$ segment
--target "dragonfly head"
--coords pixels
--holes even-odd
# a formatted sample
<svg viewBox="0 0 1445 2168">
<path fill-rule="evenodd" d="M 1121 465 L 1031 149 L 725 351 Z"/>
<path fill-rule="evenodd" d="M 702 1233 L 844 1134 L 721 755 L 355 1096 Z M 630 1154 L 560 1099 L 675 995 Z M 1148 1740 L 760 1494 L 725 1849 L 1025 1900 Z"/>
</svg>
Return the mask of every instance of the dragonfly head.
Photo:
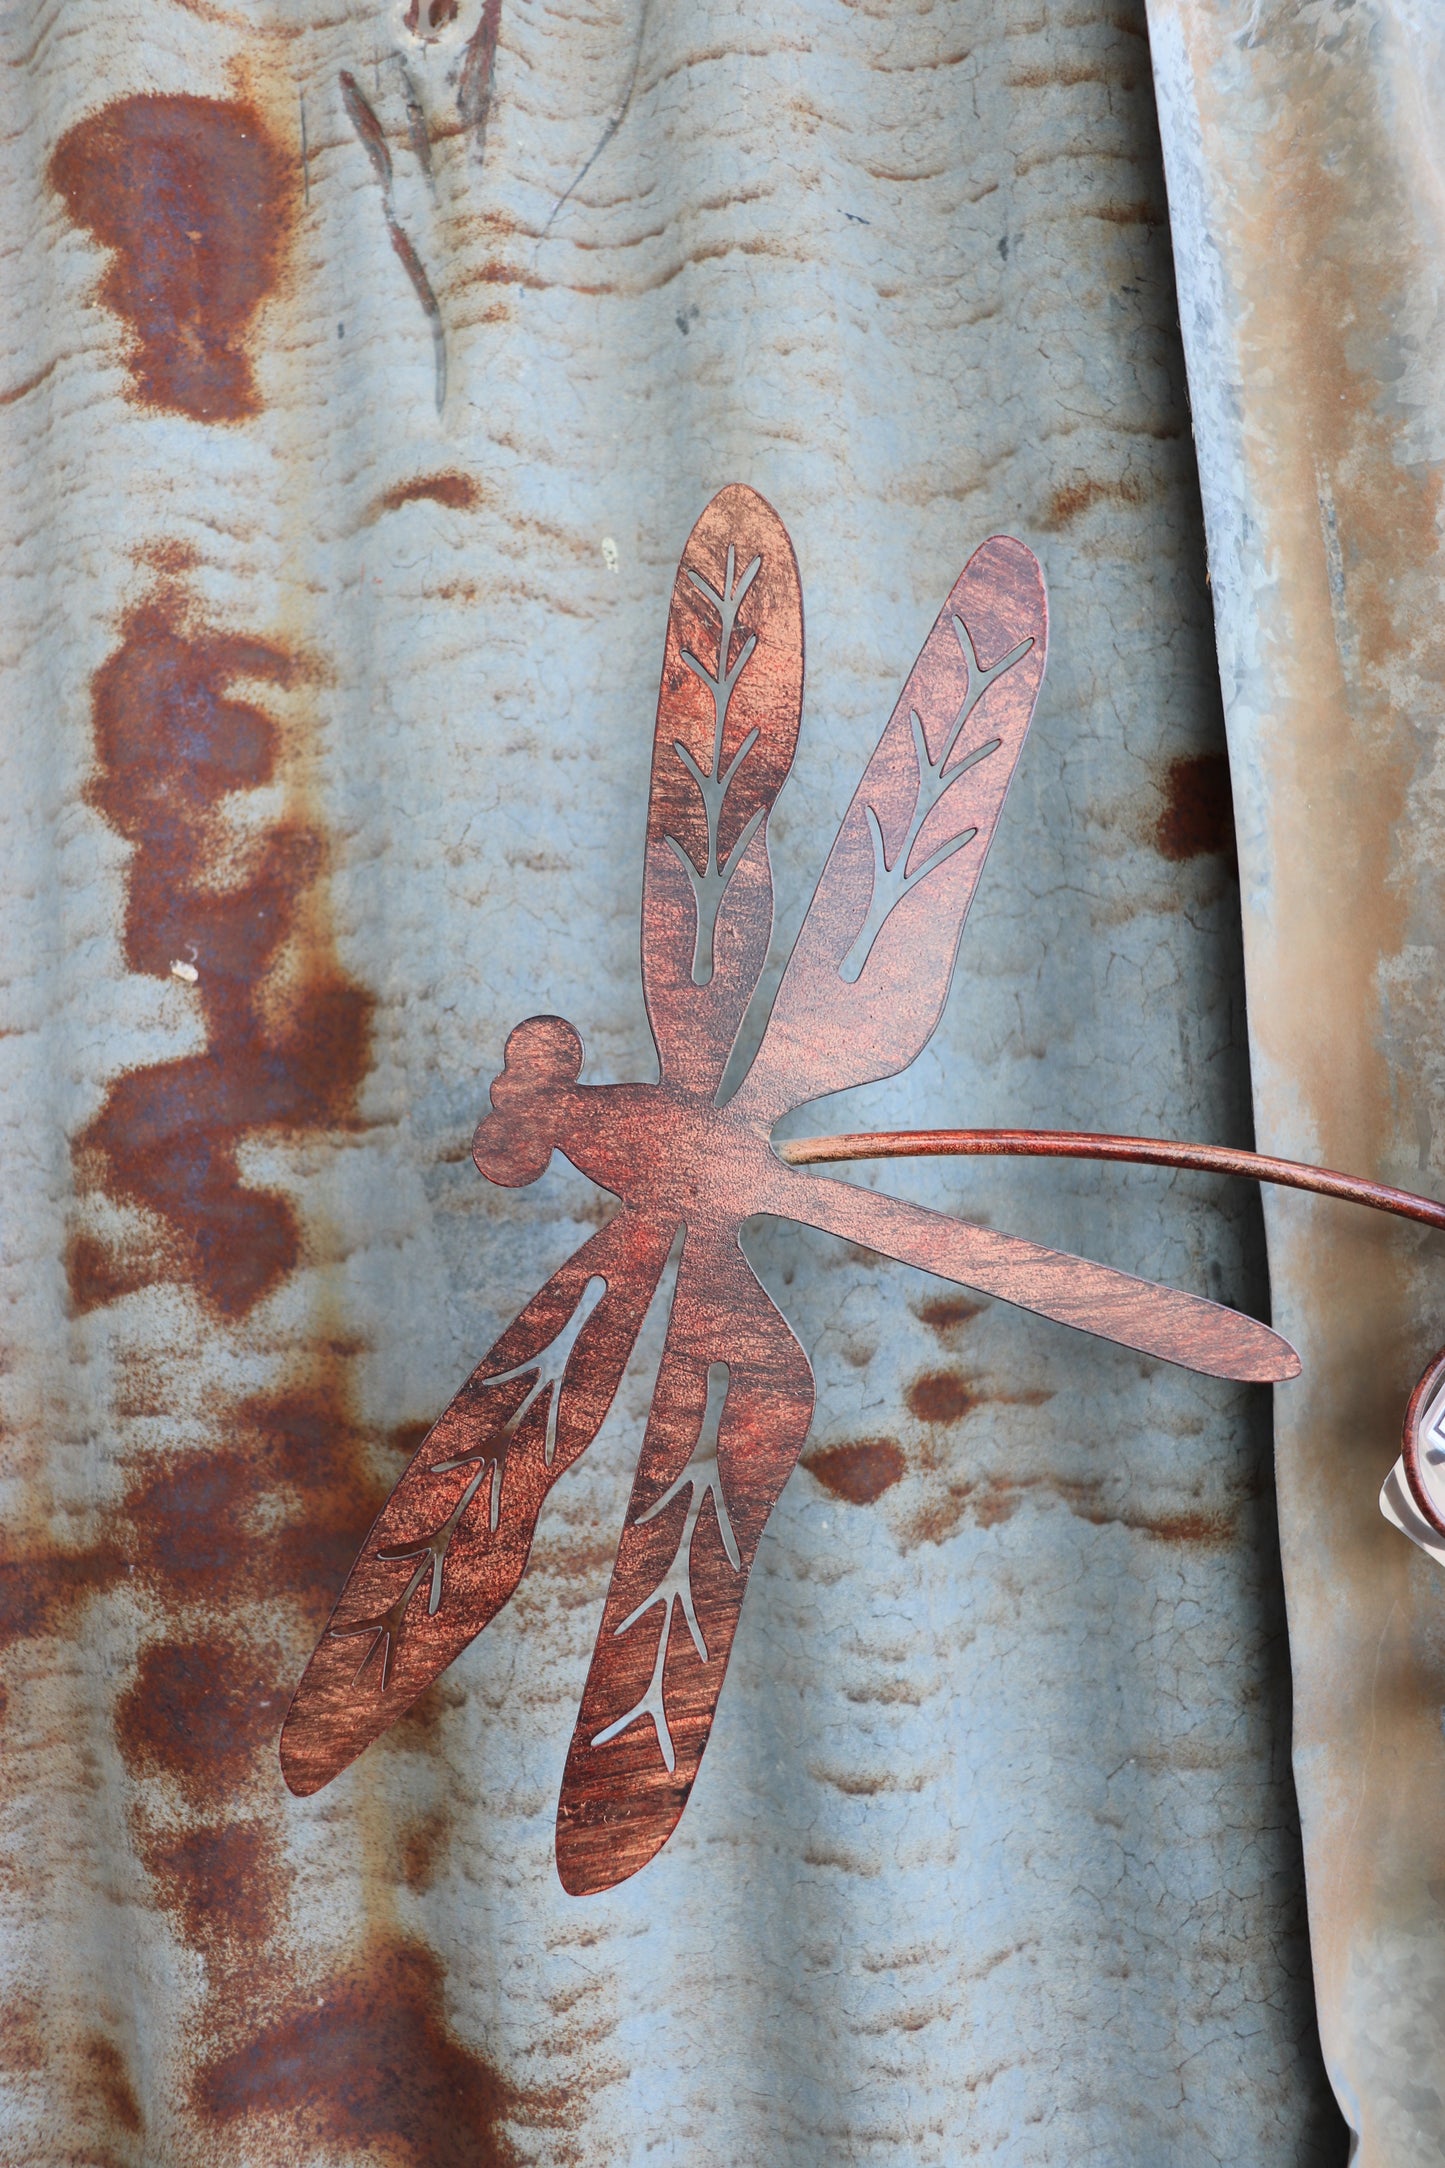
<svg viewBox="0 0 1445 2168">
<path fill-rule="evenodd" d="M 503 1072 L 491 1083 L 491 1111 L 477 1127 L 471 1152 L 478 1169 L 488 1180 L 501 1186 L 525 1186 L 538 1178 L 546 1168 L 558 1136 L 561 1097 L 579 1076 L 583 1055 L 582 1042 L 573 1027 L 561 1018 L 545 1016 L 526 1020 L 515 1028 L 506 1043 Z"/>
</svg>

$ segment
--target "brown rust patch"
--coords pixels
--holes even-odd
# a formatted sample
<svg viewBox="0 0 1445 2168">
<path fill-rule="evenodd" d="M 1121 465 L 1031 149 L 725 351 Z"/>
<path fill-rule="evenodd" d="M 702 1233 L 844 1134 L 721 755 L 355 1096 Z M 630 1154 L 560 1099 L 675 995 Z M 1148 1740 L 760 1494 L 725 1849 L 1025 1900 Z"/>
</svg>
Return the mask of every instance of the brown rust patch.
<svg viewBox="0 0 1445 2168">
<path fill-rule="evenodd" d="M 125 1509 L 135 1531 L 137 1566 L 163 1586 L 168 1605 L 198 1599 L 214 1610 L 224 1606 L 266 1566 L 253 1517 L 256 1506 L 272 1492 L 268 1472 L 238 1447 L 157 1456 L 129 1490 Z"/>
<path fill-rule="evenodd" d="M 196 1600 L 213 1612 L 241 1600 L 289 1598 L 302 1612 L 305 1629 L 319 1631 L 359 1545 L 386 1495 L 386 1478 L 369 1464 L 366 1437 L 351 1417 L 349 1397 L 320 1367 L 316 1381 L 245 1400 L 219 1417 L 230 1437 L 225 1447 L 146 1459 L 128 1493 L 125 1511 L 132 1526 L 136 1569 L 162 1586 L 170 1603 Z"/>
<path fill-rule="evenodd" d="M 296 1603 L 308 1629 L 320 1630 L 363 1536 L 386 1500 L 387 1474 L 370 1465 L 365 1436 L 353 1421 L 349 1396 L 324 1379 L 254 1398 L 235 1409 L 238 1445 L 229 1459 L 235 1496 L 266 1499 L 266 1530 L 261 1540 L 252 1537 L 248 1552 L 259 1561 L 265 1588 Z M 236 1560 L 236 1585 L 247 1588 L 247 1558 Z"/>
<path fill-rule="evenodd" d="M 1155 828 L 1155 845 L 1164 858 L 1180 863 L 1208 853 L 1235 858 L 1235 826 L 1228 758 L 1223 752 L 1178 757 L 1170 762 L 1163 781 L 1164 804 Z"/>
<path fill-rule="evenodd" d="M 274 1837 L 262 1822 L 241 1819 L 216 1826 L 203 1826 L 144 1844 L 142 1853 L 163 1905 L 176 1916 L 187 1943 L 208 1951 L 224 1945 L 265 1943 L 272 1936 L 284 1894 L 285 1880 Z"/>
<path fill-rule="evenodd" d="M 1095 83 L 1131 94 L 1138 86 L 1138 77 L 1132 66 L 1113 67 L 1106 58 L 1097 60 L 1058 61 L 1048 66 L 1023 67 L 1013 70 L 1006 79 L 1008 88 L 1036 90 L 1058 87 L 1070 88 Z"/>
<path fill-rule="evenodd" d="M 383 1753 L 425 1752 L 433 1749 L 438 1731 L 447 1712 L 463 1708 L 467 1699 L 467 1690 L 464 1684 L 449 1671 L 434 1680 L 376 1742 L 377 1749 Z"/>
<path fill-rule="evenodd" d="M 279 1651 L 264 1653 L 238 1639 L 216 1633 L 150 1644 L 141 1655 L 133 1682 L 121 1696 L 116 1713 L 116 1733 L 124 1761 L 134 1774 L 169 1776 L 193 1805 L 226 1801 L 255 1775 L 274 1781 L 270 1760 L 284 1707 L 284 1666 Z"/>
<path fill-rule="evenodd" d="M 434 36 L 455 20 L 459 10 L 459 0 L 411 0 L 403 17 L 404 27 L 416 37 Z"/>
<path fill-rule="evenodd" d="M 48 380 L 57 366 L 57 360 L 53 359 L 19 383 L 0 392 L 0 407 L 12 405 L 22 400 Z"/>
<path fill-rule="evenodd" d="M 931 1299 L 922 1304 L 916 1313 L 919 1319 L 942 1338 L 980 1314 L 984 1306 L 981 1302 L 962 1295 L 949 1295 Z"/>
<path fill-rule="evenodd" d="M 256 1442 L 259 1460 L 285 1509 L 272 1524 L 267 1543 L 267 1576 L 272 1589 L 290 1598 L 304 1618 L 307 1632 L 319 1632 L 357 1551 L 391 1487 L 387 1475 L 370 1464 L 365 1437 L 350 1418 L 348 1400 L 318 1384 L 247 1401 L 237 1413 L 240 1424 Z"/>
<path fill-rule="evenodd" d="M 209 423 L 238 421 L 257 412 L 260 404 L 244 342 L 257 307 L 275 283 L 292 204 L 290 165 L 252 104 L 179 94 L 142 94 L 113 101 L 68 130 L 51 158 L 50 179 L 72 216 L 115 254 L 99 286 L 102 300 L 131 328 L 128 358 L 134 398 Z"/>
<path fill-rule="evenodd" d="M 1057 488 L 1052 492 L 1042 523 L 1049 531 L 1059 531 L 1101 503 L 1129 508 L 1144 504 L 1151 493 L 1138 477 L 1127 475 L 1109 479 L 1083 478 Z"/>
<path fill-rule="evenodd" d="M 284 2131 L 287 2157 L 295 2150 L 376 2154 L 401 2168 L 513 2168 L 518 2158 L 503 2129 L 522 2104 L 521 2097 L 482 2056 L 459 2041 L 446 2022 L 441 1967 L 429 1949 L 400 1938 L 378 1938 L 360 1953 L 354 1965 L 317 1984 L 236 2048 L 202 2067 L 195 2084 L 196 2105 L 208 2120 L 221 2126 L 256 2123 L 259 2133 Z"/>
<path fill-rule="evenodd" d="M 288 1198 L 244 1185 L 235 1158 L 240 1141 L 253 1131 L 300 1132 L 355 1123 L 355 1095 L 368 1063 L 371 997 L 338 969 L 329 942 L 316 937 L 316 885 L 326 857 L 320 836 L 304 822 L 284 818 L 237 862 L 220 814 L 227 794 L 265 786 L 276 772 L 280 727 L 264 709 L 231 691 L 238 681 L 288 685 L 301 674 L 296 660 L 271 643 L 192 625 L 181 596 L 165 588 L 127 617 L 121 644 L 98 672 L 92 688 L 97 768 L 89 799 L 135 848 L 128 875 L 123 947 L 130 970 L 166 978 L 175 959 L 193 962 L 199 975 L 190 992 L 207 1026 L 205 1051 L 122 1075 L 76 1147 L 79 1170 L 97 1173 L 113 1197 L 156 1216 L 161 1228 L 151 1245 L 115 1252 L 84 1231 L 71 1244 L 68 1275 L 76 1309 L 89 1310 L 156 1279 L 182 1279 L 224 1316 L 241 1317 L 293 1269 L 301 1251 L 295 1211 Z M 284 999 L 272 983 L 286 961 Z"/>
<path fill-rule="evenodd" d="M 1085 214 L 1106 223 L 1121 226 L 1143 225 L 1148 226 L 1161 226 L 1164 222 L 1164 206 L 1146 201 L 1136 201 L 1127 204 L 1091 206 Z"/>
<path fill-rule="evenodd" d="M 854 1505 L 871 1504 L 901 1479 L 906 1467 L 905 1457 L 897 1441 L 886 1436 L 822 1447 L 804 1457 L 803 1465 L 829 1494 Z"/>
<path fill-rule="evenodd" d="M 133 2137 L 141 2134 L 144 2127 L 143 2117 L 129 2072 L 120 2051 L 112 2040 L 101 2034 L 89 2034 L 81 2046 L 81 2059 L 85 2069 L 88 2090 L 97 2103 L 109 2128 Z"/>
<path fill-rule="evenodd" d="M 1232 1542 L 1238 1525 L 1234 1509 L 1187 1508 L 1177 1512 L 1157 1512 L 1126 1500 L 1097 1479 L 1074 1480 L 1054 1475 L 990 1475 L 971 1481 L 949 1483 L 942 1495 L 929 1501 L 908 1523 L 907 1542 L 942 1543 L 967 1521 L 986 1529 L 1009 1522 L 1029 1497 L 1057 1500 L 1079 1519 L 1097 1527 L 1120 1526 L 1166 1543 L 1210 1548 Z"/>
<path fill-rule="evenodd" d="M 65 1550 L 41 1541 L 0 1558 L 0 1651 L 14 1642 L 72 1635 L 77 1611 L 93 1597 L 113 1588 L 126 1574 L 126 1561 L 118 1546 L 105 1539 L 92 1548 Z"/>
<path fill-rule="evenodd" d="M 907 1408 L 918 1420 L 932 1424 L 950 1424 L 961 1420 L 979 1404 L 981 1396 L 970 1381 L 957 1373 L 940 1371 L 924 1374 L 914 1381 L 905 1395 Z"/>
<path fill-rule="evenodd" d="M 402 1879 L 414 1893 L 421 1894 L 433 1887 L 439 1858 L 443 1854 L 450 1831 L 450 1818 L 441 1811 L 434 1811 L 402 1827 L 398 1841 L 398 1853 Z"/>
<path fill-rule="evenodd" d="M 45 2020 L 50 2013 L 36 2000 L 33 1987 L 22 1989 L 17 1986 L 7 1995 L 0 2032 L 0 2071 L 11 2074 L 44 2072 L 49 2058 L 49 2028 Z"/>
<path fill-rule="evenodd" d="M 482 488 L 475 478 L 455 470 L 412 478 L 395 484 L 379 501 L 379 510 L 390 511 L 412 502 L 432 501 L 449 509 L 467 511 L 476 509 L 482 501 Z"/>
</svg>

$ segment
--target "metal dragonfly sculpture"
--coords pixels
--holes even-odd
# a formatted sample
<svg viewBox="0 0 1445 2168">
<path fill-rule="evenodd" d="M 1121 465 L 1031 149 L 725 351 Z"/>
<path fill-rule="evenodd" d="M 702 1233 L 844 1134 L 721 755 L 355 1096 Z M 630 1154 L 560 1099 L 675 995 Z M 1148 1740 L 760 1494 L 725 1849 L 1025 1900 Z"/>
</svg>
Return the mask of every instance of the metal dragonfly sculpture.
<svg viewBox="0 0 1445 2168">
<path fill-rule="evenodd" d="M 559 1874 L 569 1893 L 598 1892 L 632 1875 L 660 1849 L 681 1816 L 709 1736 L 750 1571 L 768 1516 L 803 1448 L 815 1397 L 809 1360 L 742 1254 L 739 1227 L 759 1214 L 796 1221 L 1138 1351 L 1220 1377 L 1273 1382 L 1299 1373 L 1294 1349 L 1263 1324 L 1206 1300 L 805 1170 L 802 1160 L 856 1156 L 888 1139 L 841 1139 L 773 1148 L 771 1130 L 788 1109 L 905 1070 L 930 1039 L 942 1013 L 966 916 L 1035 705 L 1046 662 L 1047 610 L 1041 567 L 1021 542 L 995 536 L 969 560 L 932 628 L 843 819 L 781 981 L 758 1052 L 739 1088 L 719 1104 L 723 1075 L 763 967 L 773 924 L 767 819 L 793 759 L 802 708 L 803 634 L 799 576 L 788 533 L 764 499 L 736 484 L 717 495 L 689 535 L 672 593 L 654 740 L 642 907 L 642 979 L 661 1069 L 657 1084 L 583 1085 L 583 1044 L 569 1022 L 539 1015 L 514 1028 L 472 1151 L 490 1182 L 517 1187 L 539 1178 L 555 1149 L 620 1201 L 620 1208 L 522 1310 L 426 1436 L 369 1533 L 292 1701 L 281 1739 L 283 1774 L 295 1793 L 316 1792 L 391 1725 L 506 1603 L 523 1575 L 543 1498 L 599 1431 L 679 1230 L 684 1236 L 664 1351 L 609 1589 L 563 1779 L 555 1837 Z M 1209 1155 L 1209 1148 L 1086 1138 L 1113 1156 Z M 1368 1185 L 1329 1175 L 1309 1184 L 1367 1198 Z"/>
</svg>

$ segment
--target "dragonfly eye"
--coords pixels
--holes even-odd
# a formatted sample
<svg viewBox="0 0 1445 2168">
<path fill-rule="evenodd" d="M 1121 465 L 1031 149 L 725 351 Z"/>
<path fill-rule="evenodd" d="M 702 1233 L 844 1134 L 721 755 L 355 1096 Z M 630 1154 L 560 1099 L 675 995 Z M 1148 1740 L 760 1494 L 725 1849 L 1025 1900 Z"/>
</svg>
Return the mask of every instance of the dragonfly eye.
<svg viewBox="0 0 1445 2168">
<path fill-rule="evenodd" d="M 540 1017 L 527 1020 L 513 1031 L 506 1045 L 504 1070 L 491 1086 L 492 1110 L 477 1127 L 472 1148 L 475 1164 L 487 1179 L 502 1186 L 525 1186 L 538 1178 L 549 1163 L 556 1131 L 555 1095 L 577 1080 L 582 1060 L 582 1044 L 573 1027 L 561 1018 Z"/>
<path fill-rule="evenodd" d="M 504 1072 L 492 1083 L 492 1106 L 499 1108 L 533 1100 L 551 1090 L 578 1080 L 584 1051 L 578 1033 L 565 1019 L 551 1016 L 532 1017 L 517 1026 L 509 1036 L 504 1053 Z"/>
</svg>

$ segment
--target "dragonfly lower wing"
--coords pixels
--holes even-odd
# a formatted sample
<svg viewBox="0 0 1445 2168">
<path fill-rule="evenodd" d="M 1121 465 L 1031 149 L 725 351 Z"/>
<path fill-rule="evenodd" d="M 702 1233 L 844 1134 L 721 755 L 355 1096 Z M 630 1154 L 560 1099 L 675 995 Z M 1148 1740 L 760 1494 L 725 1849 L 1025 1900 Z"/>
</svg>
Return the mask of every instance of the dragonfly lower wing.
<svg viewBox="0 0 1445 2168">
<path fill-rule="evenodd" d="M 574 1896 L 604 1890 L 635 1874 L 661 1848 L 683 1812 L 710 1733 L 749 1574 L 766 1520 L 801 1450 L 811 1420 L 814 1384 L 808 1359 L 733 1241 L 705 1241 L 693 1235 L 685 1246 L 655 1398 L 587 1684 L 565 1771 L 557 1821 L 557 1860 L 563 1886 Z"/>
<path fill-rule="evenodd" d="M 283 1773 L 291 1791 L 305 1796 L 323 1787 L 395 1721 L 508 1601 L 525 1570 L 541 1504 L 552 1484 L 596 1436 L 617 1389 L 670 1248 L 672 1227 L 624 1212 L 574 1254 L 507 1330 L 425 1437 L 364 1542 L 287 1713 L 280 1744 Z"/>
<path fill-rule="evenodd" d="M 838 1181 L 780 1169 L 772 1198 L 764 1209 L 817 1228 L 1075 1328 L 1202 1373 L 1245 1382 L 1277 1382 L 1299 1375 L 1300 1359 L 1287 1341 L 1251 1317 L 1187 1293 Z"/>
</svg>

